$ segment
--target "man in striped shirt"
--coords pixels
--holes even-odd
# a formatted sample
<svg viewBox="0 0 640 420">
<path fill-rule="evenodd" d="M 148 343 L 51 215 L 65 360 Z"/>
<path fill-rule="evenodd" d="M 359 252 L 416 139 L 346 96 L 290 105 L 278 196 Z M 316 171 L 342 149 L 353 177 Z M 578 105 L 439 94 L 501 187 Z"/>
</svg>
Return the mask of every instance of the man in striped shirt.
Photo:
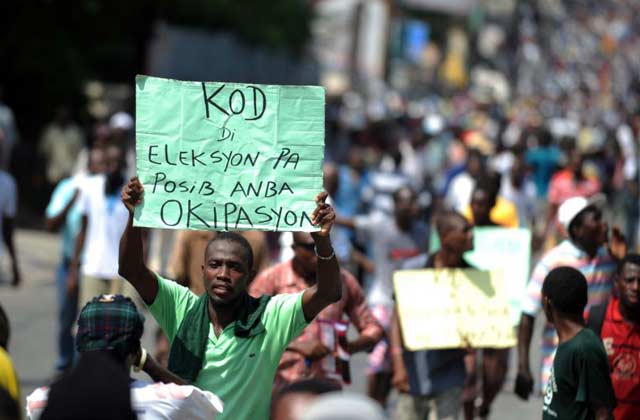
<svg viewBox="0 0 640 420">
<path fill-rule="evenodd" d="M 554 248 L 548 251 L 535 267 L 522 302 L 522 314 L 518 334 L 518 373 L 516 381 L 516 394 L 526 400 L 533 389 L 533 378 L 529 364 L 529 352 L 535 317 L 541 309 L 541 290 L 544 279 L 551 270 L 560 266 L 569 266 L 578 270 L 587 278 L 588 288 L 588 299 L 587 308 L 607 301 L 610 295 L 618 261 L 626 255 L 626 244 L 618 228 L 613 228 L 611 240 L 608 242 L 608 226 L 602 219 L 601 207 L 604 201 L 599 196 L 589 200 L 583 197 L 575 197 L 565 201 L 558 210 L 558 220 L 569 237 Z M 543 331 L 542 344 L 542 357 L 541 384 L 544 391 L 549 378 L 554 356 L 558 343 L 558 337 L 552 325 L 547 322 Z"/>
</svg>

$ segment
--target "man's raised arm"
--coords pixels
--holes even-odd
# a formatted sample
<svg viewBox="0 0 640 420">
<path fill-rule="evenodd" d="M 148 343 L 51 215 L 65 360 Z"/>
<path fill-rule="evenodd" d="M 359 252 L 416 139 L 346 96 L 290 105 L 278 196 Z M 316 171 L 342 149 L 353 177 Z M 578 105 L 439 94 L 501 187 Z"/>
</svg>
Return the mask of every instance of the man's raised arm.
<svg viewBox="0 0 640 420">
<path fill-rule="evenodd" d="M 138 178 L 134 176 L 123 188 L 121 195 L 122 201 L 130 213 L 126 228 L 121 237 L 119 248 L 119 266 L 118 273 L 134 286 L 137 291 L 148 306 L 153 303 L 158 292 L 158 282 L 153 272 L 144 263 L 143 251 L 142 228 L 132 226 L 135 206 L 141 204 L 143 198 L 144 190 L 142 185 Z"/>
<path fill-rule="evenodd" d="M 305 291 L 302 300 L 302 306 L 306 321 L 310 321 L 317 316 L 320 311 L 330 304 L 340 300 L 342 293 L 342 286 L 340 278 L 339 265 L 334 253 L 329 235 L 333 224 L 335 220 L 335 213 L 333 209 L 330 205 L 325 203 L 328 193 L 322 192 L 316 198 L 317 206 L 312 216 L 313 224 L 321 227 L 320 231 L 311 233 L 315 243 L 317 258 L 316 284 Z"/>
</svg>

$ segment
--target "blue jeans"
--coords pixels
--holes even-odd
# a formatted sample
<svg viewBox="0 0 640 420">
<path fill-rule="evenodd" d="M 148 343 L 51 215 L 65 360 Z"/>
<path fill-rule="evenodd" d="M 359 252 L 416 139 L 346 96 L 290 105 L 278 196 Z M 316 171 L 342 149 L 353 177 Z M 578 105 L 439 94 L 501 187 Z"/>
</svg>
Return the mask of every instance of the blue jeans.
<svg viewBox="0 0 640 420">
<path fill-rule="evenodd" d="M 64 371 L 72 365 L 75 351 L 74 347 L 74 338 L 72 334 L 72 329 L 77 317 L 78 295 L 72 297 L 68 296 L 66 286 L 70 263 L 68 258 L 63 257 L 56 274 L 56 281 L 58 308 L 58 320 L 59 324 L 58 333 L 58 346 L 59 356 L 54 369 L 60 372 Z"/>
</svg>

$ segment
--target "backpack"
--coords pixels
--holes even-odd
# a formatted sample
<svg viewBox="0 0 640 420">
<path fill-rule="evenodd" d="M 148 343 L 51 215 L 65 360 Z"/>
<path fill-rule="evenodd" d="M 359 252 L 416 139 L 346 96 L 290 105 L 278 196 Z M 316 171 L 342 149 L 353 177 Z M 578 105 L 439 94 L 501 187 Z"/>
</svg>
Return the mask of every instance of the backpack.
<svg viewBox="0 0 640 420">
<path fill-rule="evenodd" d="M 592 306 L 590 310 L 587 319 L 587 327 L 594 331 L 600 337 L 605 316 L 606 310 L 608 306 L 608 302 L 607 302 Z"/>
</svg>

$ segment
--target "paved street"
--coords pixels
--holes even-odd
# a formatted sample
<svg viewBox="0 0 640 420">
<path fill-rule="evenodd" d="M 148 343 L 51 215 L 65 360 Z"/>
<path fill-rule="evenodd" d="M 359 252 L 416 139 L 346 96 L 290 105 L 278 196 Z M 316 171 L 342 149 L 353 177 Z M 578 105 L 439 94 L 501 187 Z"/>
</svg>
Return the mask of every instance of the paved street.
<svg viewBox="0 0 640 420">
<path fill-rule="evenodd" d="M 59 256 L 58 236 L 38 231 L 20 230 L 17 234 L 17 243 L 23 276 L 23 284 L 17 291 L 5 284 L 0 284 L 0 302 L 7 312 L 10 319 L 12 332 L 9 351 L 14 361 L 21 383 L 23 398 L 35 388 L 45 383 L 51 376 L 56 353 L 55 343 L 56 317 L 56 301 L 55 297 L 54 272 Z M 512 394 L 514 373 L 512 367 L 505 389 L 509 390 L 498 397 L 491 419 L 505 419 L 532 420 L 541 418 L 541 401 L 538 397 L 524 404 Z M 352 362 L 353 391 L 364 392 L 365 387 L 363 374 L 365 361 L 364 355 L 357 355 Z M 155 326 L 151 317 L 147 313 L 147 325 L 144 341 L 145 347 L 152 348 L 151 339 Z M 537 340 L 534 340 L 534 350 L 537 350 Z M 539 337 L 538 331 L 534 337 Z M 541 321 L 536 324 L 540 327 Z"/>
</svg>

